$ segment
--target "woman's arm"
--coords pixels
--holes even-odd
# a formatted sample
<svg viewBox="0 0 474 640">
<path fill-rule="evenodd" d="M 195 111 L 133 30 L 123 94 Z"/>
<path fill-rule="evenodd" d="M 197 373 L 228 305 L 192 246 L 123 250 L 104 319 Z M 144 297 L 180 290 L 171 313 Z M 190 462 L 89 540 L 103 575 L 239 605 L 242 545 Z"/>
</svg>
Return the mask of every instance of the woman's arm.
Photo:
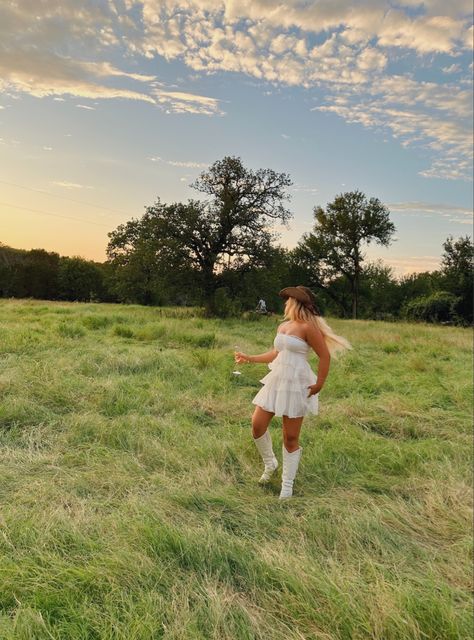
<svg viewBox="0 0 474 640">
<path fill-rule="evenodd" d="M 248 355 L 241 352 L 235 352 L 235 360 L 237 364 L 244 363 L 268 363 L 273 361 L 277 356 L 278 352 L 275 348 L 270 351 L 257 355 Z"/>
<path fill-rule="evenodd" d="M 323 386 L 329 371 L 331 356 L 321 331 L 312 324 L 308 326 L 306 340 L 318 356 L 319 360 L 317 379 L 317 383 L 309 387 L 310 391 L 309 396 L 319 393 Z"/>
</svg>

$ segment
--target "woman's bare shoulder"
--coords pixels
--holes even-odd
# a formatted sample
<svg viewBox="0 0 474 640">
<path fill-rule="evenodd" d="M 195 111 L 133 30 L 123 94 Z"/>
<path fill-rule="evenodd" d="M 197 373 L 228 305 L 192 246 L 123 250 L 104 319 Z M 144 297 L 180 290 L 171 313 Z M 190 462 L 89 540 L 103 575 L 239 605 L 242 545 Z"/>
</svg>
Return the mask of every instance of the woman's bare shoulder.
<svg viewBox="0 0 474 640">
<path fill-rule="evenodd" d="M 320 330 L 319 327 L 312 322 L 305 322 L 304 325 L 307 337 L 321 336 L 322 335 Z"/>
</svg>

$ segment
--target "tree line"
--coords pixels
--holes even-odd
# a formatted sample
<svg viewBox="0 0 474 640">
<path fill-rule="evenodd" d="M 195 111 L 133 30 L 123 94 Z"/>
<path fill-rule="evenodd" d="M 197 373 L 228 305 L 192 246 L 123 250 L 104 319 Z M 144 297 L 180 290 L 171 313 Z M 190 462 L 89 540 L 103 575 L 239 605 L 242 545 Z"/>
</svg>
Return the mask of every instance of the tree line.
<svg viewBox="0 0 474 640">
<path fill-rule="evenodd" d="M 153 305 L 203 305 L 209 315 L 228 316 L 254 309 L 258 299 L 264 297 L 270 310 L 281 311 L 281 301 L 277 295 L 278 290 L 289 284 L 303 284 L 315 290 L 323 313 L 343 317 L 385 319 L 403 318 L 463 324 L 472 323 L 472 273 L 474 250 L 470 237 L 446 238 L 440 270 L 396 278 L 392 269 L 381 261 L 368 262 L 364 252 L 368 244 L 390 246 L 395 232 L 389 210 L 376 198 L 368 198 L 360 191 L 341 193 L 324 208 L 314 207 L 314 225 L 311 232 L 304 234 L 293 250 L 278 246 L 278 229 L 286 226 L 292 217 L 287 205 L 291 180 L 288 175 L 268 169 L 250 170 L 243 165 L 240 158 L 229 156 L 216 162 L 190 186 L 204 198 L 166 204 L 158 198 L 141 217 L 120 225 L 109 233 L 106 263 L 97 263 L 76 257 L 68 258 L 41 250 L 23 251 L 0 245 L 0 295 L 4 297 L 28 297 L 48 299 L 113 301 Z"/>
</svg>

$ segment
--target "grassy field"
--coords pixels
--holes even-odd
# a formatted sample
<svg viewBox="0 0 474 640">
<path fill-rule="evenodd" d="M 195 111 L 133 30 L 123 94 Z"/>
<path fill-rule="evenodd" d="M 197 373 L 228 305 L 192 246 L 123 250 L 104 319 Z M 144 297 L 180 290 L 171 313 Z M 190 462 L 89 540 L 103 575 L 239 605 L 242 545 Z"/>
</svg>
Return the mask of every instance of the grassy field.
<svg viewBox="0 0 474 640">
<path fill-rule="evenodd" d="M 278 502 L 280 473 L 266 489 L 256 484 L 263 467 L 250 434 L 251 402 L 267 369 L 265 365 L 241 365 L 242 376 L 233 376 L 232 346 L 254 354 L 270 348 L 279 317 L 259 321 L 203 319 L 191 310 L 4 300 L 0 302 L 0 456 L 0 639 L 5 640 L 156 640 L 336 640 L 466 639 L 471 637 L 472 478 L 471 415 L 471 331 L 464 329 L 378 322 L 329 320 L 335 329 L 353 343 L 354 350 L 333 362 L 328 381 L 320 396 L 320 415 L 304 422 L 301 439 L 304 450 L 292 501 Z M 275 450 L 281 462 L 281 421 L 275 418 L 271 428 Z"/>
</svg>

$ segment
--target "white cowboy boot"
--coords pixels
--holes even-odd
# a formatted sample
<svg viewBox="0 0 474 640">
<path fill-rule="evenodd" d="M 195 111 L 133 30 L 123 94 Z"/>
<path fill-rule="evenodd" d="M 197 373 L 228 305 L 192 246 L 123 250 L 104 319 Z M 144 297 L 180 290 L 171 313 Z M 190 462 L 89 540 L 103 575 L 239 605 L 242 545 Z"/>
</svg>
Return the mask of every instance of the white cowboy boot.
<svg viewBox="0 0 474 640">
<path fill-rule="evenodd" d="M 283 456 L 282 484 L 279 499 L 290 498 L 293 494 L 293 484 L 298 468 L 302 452 L 302 447 L 293 452 L 288 452 L 283 444 L 282 448 Z"/>
<path fill-rule="evenodd" d="M 266 483 L 270 480 L 271 476 L 278 466 L 278 461 L 273 452 L 271 436 L 268 429 L 261 437 L 253 439 L 264 462 L 265 466 L 264 472 L 259 480 L 260 485 Z"/>
</svg>

